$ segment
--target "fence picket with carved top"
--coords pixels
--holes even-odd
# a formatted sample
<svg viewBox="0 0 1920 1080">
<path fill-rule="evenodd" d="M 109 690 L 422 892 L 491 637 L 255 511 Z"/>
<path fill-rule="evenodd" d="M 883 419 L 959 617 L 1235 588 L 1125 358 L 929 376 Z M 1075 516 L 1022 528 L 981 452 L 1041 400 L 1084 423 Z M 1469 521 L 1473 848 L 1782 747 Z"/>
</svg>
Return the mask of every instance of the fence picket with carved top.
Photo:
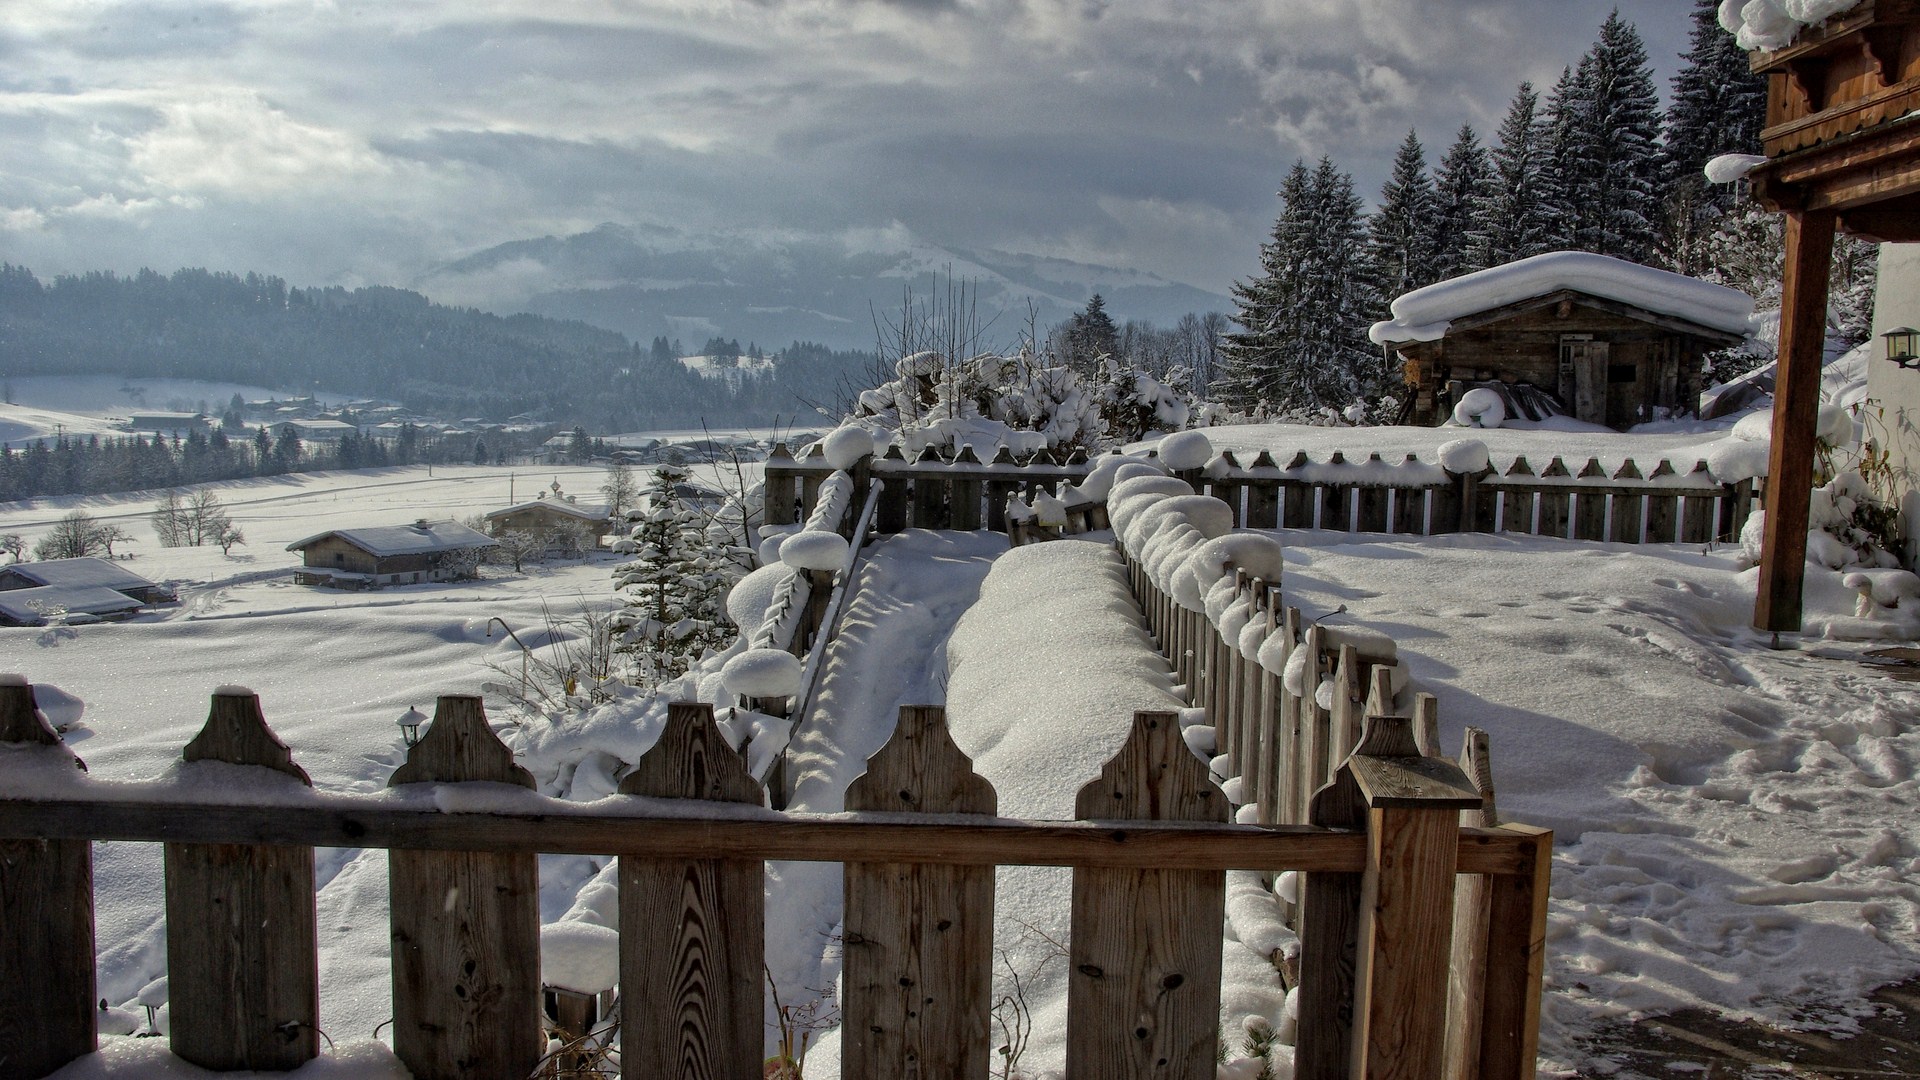
<svg viewBox="0 0 1920 1080">
<path fill-rule="evenodd" d="M 1073 872 L 1066 1075 L 1071 1080 L 1206 1080 L 1214 1075 L 1219 1003 L 1225 879 L 1218 871 L 1114 870 L 1082 867 Z M 1077 795 L 1075 816 L 1083 820 L 1226 822 L 1229 806 L 1201 761 L 1185 746 L 1175 712 L 1138 712 L 1125 745 Z"/>
<path fill-rule="evenodd" d="M 990 1006 L 995 873 L 992 867 L 858 862 L 845 867 L 842 1071 L 849 1080 L 983 1080 L 992 1064 Z M 994 815 L 998 804 L 993 786 L 973 771 L 970 759 L 953 744 L 941 707 L 902 706 L 898 726 L 890 740 L 868 760 L 866 772 L 847 787 L 847 810 Z"/>
<path fill-rule="evenodd" d="M 164 847 L 171 1051 L 179 1057 L 209 1070 L 284 1070 L 296 1067 L 318 1055 L 318 982 L 315 878 L 311 846 L 167 843 Z M 275 770 L 310 788 L 310 780 L 265 721 L 257 696 L 249 692 L 216 692 L 204 728 L 182 751 L 186 762 L 215 761 Z"/>
<path fill-rule="evenodd" d="M 624 1076 L 686 1080 L 740 1080 L 761 1075 L 764 1013 L 764 864 L 758 860 L 679 860 L 645 859 L 622 855 L 620 859 L 620 980 L 623 991 L 621 1050 Z M 658 741 L 621 783 L 620 793 L 764 805 L 764 792 L 716 726 L 710 705 L 675 702 Z"/>
<path fill-rule="evenodd" d="M 395 850 L 389 853 L 395 1052 L 417 1080 L 447 1080 L 478 1075 L 525 1076 L 534 1069 L 545 1046 L 538 1019 L 542 1001 L 539 965 L 526 962 L 539 948 L 538 866 L 535 854 Z M 495 782 L 533 789 L 535 782 L 488 725 L 480 697 L 439 696 L 433 721 L 388 782 L 391 788 L 417 783 Z"/>
<path fill-rule="evenodd" d="M 1614 496 L 1612 510 L 1611 539 L 1617 542 L 1642 543 L 1643 508 L 1644 494 L 1636 493 Z M 1625 484 L 1637 484 L 1644 479 L 1635 463 L 1630 458 L 1610 477 L 1613 481 Z"/>
<path fill-rule="evenodd" d="M 97 1029 L 91 843 L 83 839 L 0 839 L 0 908 L 8 926 L 0 935 L 0 1047 L 9 1048 L 2 1065 L 8 1075 L 40 1077 L 97 1048 Z M 35 707 L 32 686 L 23 681 L 0 683 L 0 744 L 41 747 L 33 752 L 84 768 Z"/>
<path fill-rule="evenodd" d="M 1573 539 L 1589 541 L 1601 541 L 1606 539 L 1607 507 L 1609 493 L 1604 487 L 1576 488 L 1573 513 Z M 1609 478 L 1596 458 L 1591 458 L 1576 476 L 1581 480 L 1603 481 Z"/>
</svg>

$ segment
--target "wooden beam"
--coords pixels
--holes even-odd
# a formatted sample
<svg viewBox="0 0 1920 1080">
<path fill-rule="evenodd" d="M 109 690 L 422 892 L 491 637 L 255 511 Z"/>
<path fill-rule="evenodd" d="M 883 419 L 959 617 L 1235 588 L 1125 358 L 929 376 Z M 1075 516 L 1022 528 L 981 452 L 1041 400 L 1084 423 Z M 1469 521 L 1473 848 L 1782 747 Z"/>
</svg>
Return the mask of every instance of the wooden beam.
<svg viewBox="0 0 1920 1080">
<path fill-rule="evenodd" d="M 1801 628 L 1803 584 L 1820 378 L 1824 348 L 1828 291 L 1836 217 L 1830 209 L 1788 213 L 1785 224 L 1785 261 L 1780 338 L 1762 558 L 1754 625 L 1761 630 L 1797 632 Z"/>
</svg>

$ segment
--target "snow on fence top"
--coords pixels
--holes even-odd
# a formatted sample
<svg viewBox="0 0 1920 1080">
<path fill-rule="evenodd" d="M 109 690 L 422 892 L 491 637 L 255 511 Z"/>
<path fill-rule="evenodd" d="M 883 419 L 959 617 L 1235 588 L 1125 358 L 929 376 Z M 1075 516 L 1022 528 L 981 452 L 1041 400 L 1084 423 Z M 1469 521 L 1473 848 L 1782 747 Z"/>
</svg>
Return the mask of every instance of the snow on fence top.
<svg viewBox="0 0 1920 1080">
<path fill-rule="evenodd" d="M 1547 253 L 1436 283 L 1400 296 L 1391 303 L 1392 319 L 1373 324 L 1369 336 L 1378 345 L 1439 340 L 1455 319 L 1563 290 L 1580 292 L 1692 322 L 1705 327 L 1743 336 L 1750 333 L 1754 301 L 1743 292 L 1685 276 L 1594 253 L 1565 251 Z"/>
<path fill-rule="evenodd" d="M 1719 12 L 1721 27 L 1734 34 L 1739 45 L 1746 50 L 1775 50 L 1791 44 L 1805 27 L 1814 26 L 1860 5 L 1864 0 L 1723 0 Z"/>
</svg>

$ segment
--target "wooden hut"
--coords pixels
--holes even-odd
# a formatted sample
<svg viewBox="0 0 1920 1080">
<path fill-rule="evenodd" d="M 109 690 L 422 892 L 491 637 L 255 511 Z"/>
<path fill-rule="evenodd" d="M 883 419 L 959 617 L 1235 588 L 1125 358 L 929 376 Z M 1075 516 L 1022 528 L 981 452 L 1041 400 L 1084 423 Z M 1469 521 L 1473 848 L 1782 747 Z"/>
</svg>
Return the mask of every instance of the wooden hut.
<svg viewBox="0 0 1920 1080">
<path fill-rule="evenodd" d="M 296 583 L 355 589 L 448 580 L 470 571 L 465 553 L 499 546 L 482 532 L 451 521 L 432 522 L 422 519 L 412 525 L 333 530 L 289 544 L 287 550 L 302 552 L 304 565 L 295 574 Z"/>
<path fill-rule="evenodd" d="M 1780 342 L 1760 581 L 1753 624 L 1767 631 L 1798 631 L 1802 620 L 1802 593 L 1832 245 L 1837 230 L 1884 242 L 1920 242 L 1920 0 L 1862 0 L 1815 26 L 1738 26 L 1753 70 L 1768 77 L 1768 112 L 1762 140 L 1766 161 L 1747 175 L 1758 202 L 1785 215 L 1785 251 Z"/>
<path fill-rule="evenodd" d="M 1581 252 L 1554 252 L 1469 274 L 1411 292 L 1393 301 L 1393 318 L 1374 325 L 1370 336 L 1403 364 L 1410 399 L 1407 421 L 1420 426 L 1444 421 L 1467 390 L 1487 386 L 1502 396 L 1508 416 L 1537 421 L 1558 414 L 1619 429 L 1657 418 L 1696 413 L 1705 355 L 1745 339 L 1754 301 L 1736 290 L 1605 256 Z"/>
</svg>

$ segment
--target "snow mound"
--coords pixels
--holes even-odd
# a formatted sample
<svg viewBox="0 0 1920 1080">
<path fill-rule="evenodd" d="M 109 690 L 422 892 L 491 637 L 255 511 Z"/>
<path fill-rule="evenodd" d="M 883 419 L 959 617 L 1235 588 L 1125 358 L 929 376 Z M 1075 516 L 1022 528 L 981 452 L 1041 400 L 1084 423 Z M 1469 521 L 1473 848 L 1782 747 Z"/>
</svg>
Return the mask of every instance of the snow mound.
<svg viewBox="0 0 1920 1080">
<path fill-rule="evenodd" d="M 1232 581 L 1236 570 L 1244 570 L 1252 577 L 1276 586 L 1283 579 L 1284 551 L 1280 542 L 1269 534 L 1260 532 L 1232 532 L 1211 539 L 1200 545 L 1188 559 L 1188 564 L 1205 589 L 1210 588 L 1217 582 Z"/>
<path fill-rule="evenodd" d="M 862 459 L 873 454 L 875 445 L 873 435 L 862 427 L 850 424 L 836 429 L 825 437 L 821 443 L 824 455 L 829 465 L 838 470 L 849 470 Z"/>
<path fill-rule="evenodd" d="M 1438 449 L 1439 460 L 1442 468 L 1455 475 L 1478 474 L 1487 470 L 1490 466 L 1489 450 L 1485 443 L 1478 440 L 1463 439 L 1444 443 Z"/>
<path fill-rule="evenodd" d="M 1203 467 L 1213 455 L 1213 448 L 1204 431 L 1193 430 L 1174 433 L 1161 440 L 1158 449 L 1160 459 L 1169 470 L 1184 471 Z"/>
<path fill-rule="evenodd" d="M 1715 184 L 1730 184 L 1744 178 L 1751 170 L 1768 161 L 1765 156 L 1746 154 L 1731 153 L 1717 156 L 1707 162 L 1702 170 L 1708 181 Z"/>
<path fill-rule="evenodd" d="M 727 661 L 721 670 L 721 679 L 729 692 L 740 696 L 762 698 L 789 697 L 797 695 L 800 688 L 802 669 L 798 658 L 781 649 L 759 648 L 745 651 Z"/>
<path fill-rule="evenodd" d="M 584 994 L 595 994 L 612 988 L 618 980 L 619 958 L 619 933 L 613 929 L 583 921 L 570 920 L 542 925 L 541 930 L 541 981 L 545 984 Z"/>
<path fill-rule="evenodd" d="M 1160 471 L 1146 464 L 1145 460 L 1118 453 L 1112 453 L 1099 458 L 1087 476 L 1077 487 L 1077 491 L 1085 498 L 1094 502 L 1106 501 L 1122 467 L 1131 464 L 1142 465 L 1146 468 L 1135 475 L 1143 475 Z"/>
<path fill-rule="evenodd" d="M 1816 25 L 1858 6 L 1863 0 L 1722 0 L 1719 12 L 1719 24 L 1734 35 L 1741 48 L 1749 50 L 1776 50 L 1791 44 L 1805 27 Z"/>
<path fill-rule="evenodd" d="M 1453 422 L 1462 427 L 1485 428 L 1490 429 L 1499 428 L 1506 418 L 1504 404 L 1496 391 L 1486 387 L 1480 387 L 1466 392 L 1454 409 L 1452 415 Z"/>
<path fill-rule="evenodd" d="M 836 532 L 807 530 L 790 536 L 780 546 L 780 557 L 783 564 L 794 569 L 825 571 L 836 571 L 843 565 L 849 550 L 848 542 Z"/>
<path fill-rule="evenodd" d="M 1755 302 L 1743 292 L 1682 275 L 1592 253 L 1563 251 L 1546 253 L 1440 282 L 1402 295 L 1391 303 L 1392 319 L 1375 323 L 1368 334 L 1376 345 L 1439 340 L 1454 319 L 1563 290 L 1571 290 L 1635 306 L 1745 337 Z"/>
<path fill-rule="evenodd" d="M 736 627 L 755 627 L 761 624 L 779 592 L 784 589 L 793 571 L 781 562 L 756 568 L 733 585 L 727 596 L 725 606 L 730 620 Z"/>
<path fill-rule="evenodd" d="M 81 699 L 54 686 L 42 683 L 32 686 L 34 705 L 44 716 L 49 724 L 57 730 L 64 730 L 79 724 L 86 707 Z"/>
</svg>

